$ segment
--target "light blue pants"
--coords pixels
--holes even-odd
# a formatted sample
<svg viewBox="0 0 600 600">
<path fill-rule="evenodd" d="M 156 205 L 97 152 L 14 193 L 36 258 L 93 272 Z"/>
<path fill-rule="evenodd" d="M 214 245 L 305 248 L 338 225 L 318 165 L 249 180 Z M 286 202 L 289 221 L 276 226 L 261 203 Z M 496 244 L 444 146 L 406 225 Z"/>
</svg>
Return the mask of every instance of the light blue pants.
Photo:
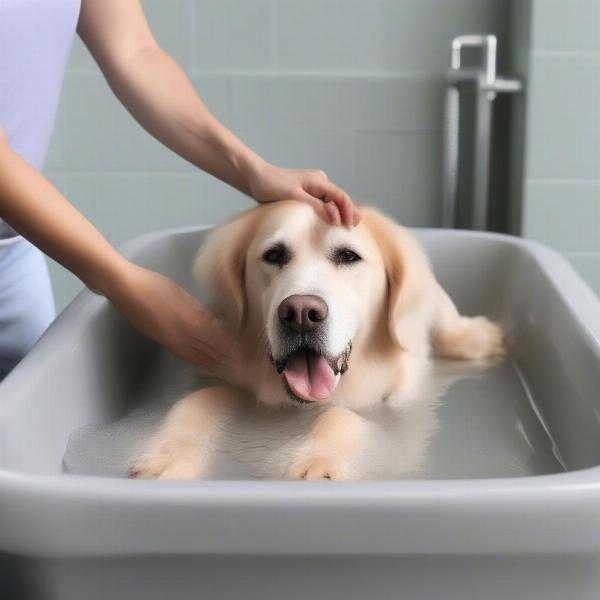
<svg viewBox="0 0 600 600">
<path fill-rule="evenodd" d="M 4 378 L 10 371 L 28 352 L 55 317 L 55 307 L 47 267 L 42 253 L 30 243 L 21 237 L 15 240 L 0 240 L 0 381 Z"/>
</svg>

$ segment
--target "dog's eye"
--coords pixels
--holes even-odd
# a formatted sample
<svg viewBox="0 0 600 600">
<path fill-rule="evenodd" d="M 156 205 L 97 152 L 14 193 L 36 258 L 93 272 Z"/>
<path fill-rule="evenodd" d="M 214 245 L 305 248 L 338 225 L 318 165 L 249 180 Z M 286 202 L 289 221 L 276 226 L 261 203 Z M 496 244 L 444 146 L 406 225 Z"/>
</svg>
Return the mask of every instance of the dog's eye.
<svg viewBox="0 0 600 600">
<path fill-rule="evenodd" d="M 288 249 L 282 244 L 278 244 L 270 248 L 265 251 L 262 256 L 262 260 L 267 263 L 275 265 L 282 266 L 289 261 L 290 257 L 290 253 Z"/>
<path fill-rule="evenodd" d="M 348 248 L 339 248 L 334 251 L 333 256 L 333 261 L 337 264 L 348 264 L 357 262 L 363 260 L 357 253 L 352 250 Z"/>
</svg>

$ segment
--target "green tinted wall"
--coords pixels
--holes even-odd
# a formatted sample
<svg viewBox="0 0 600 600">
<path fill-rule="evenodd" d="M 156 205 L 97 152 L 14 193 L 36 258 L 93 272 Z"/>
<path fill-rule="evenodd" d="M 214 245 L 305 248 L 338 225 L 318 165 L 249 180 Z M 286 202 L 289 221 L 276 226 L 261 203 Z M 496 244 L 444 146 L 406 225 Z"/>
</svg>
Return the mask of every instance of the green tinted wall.
<svg viewBox="0 0 600 600">
<path fill-rule="evenodd" d="M 210 108 L 227 125 L 268 160 L 280 165 L 322 168 L 358 200 L 378 204 L 408 225 L 436 225 L 439 221 L 443 81 L 451 38 L 461 33 L 482 31 L 496 33 L 506 46 L 508 1 L 490 0 L 144 0 L 144 9 L 161 45 L 179 61 Z M 215 222 L 251 204 L 248 199 L 196 170 L 147 136 L 111 95 L 97 68 L 79 42 L 75 42 L 46 171 L 60 188 L 115 244 L 144 232 L 172 226 Z M 77 281 L 58 266 L 51 265 L 58 306 L 62 307 L 80 286 Z"/>
<path fill-rule="evenodd" d="M 527 25 L 521 37 L 520 63 L 527 76 L 526 121 L 523 155 L 522 203 L 520 207 L 521 230 L 524 235 L 562 251 L 595 290 L 600 294 L 600 2 L 596 0 L 527 0 L 516 3 L 521 14 L 528 14 Z"/>
</svg>

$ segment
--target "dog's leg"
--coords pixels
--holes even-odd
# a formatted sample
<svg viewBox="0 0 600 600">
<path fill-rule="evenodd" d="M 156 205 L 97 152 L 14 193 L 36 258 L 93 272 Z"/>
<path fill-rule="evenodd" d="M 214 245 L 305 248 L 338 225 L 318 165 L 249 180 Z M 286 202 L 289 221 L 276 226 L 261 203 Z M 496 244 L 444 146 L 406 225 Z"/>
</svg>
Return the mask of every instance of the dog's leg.
<svg viewBox="0 0 600 600">
<path fill-rule="evenodd" d="M 352 468 L 352 460 L 362 445 L 365 422 L 356 414 L 346 409 L 334 407 L 329 409 L 319 416 L 312 425 L 306 441 L 300 448 L 296 460 L 288 467 L 287 478 L 292 479 L 306 479 L 311 480 L 320 479 L 343 480 L 352 479 L 354 475 Z"/>
<path fill-rule="evenodd" d="M 459 314 L 453 302 L 439 284 L 435 281 L 436 305 L 434 320 L 431 335 L 434 352 L 439 356 L 453 359 L 474 360 L 497 356 L 505 355 L 504 337 L 501 328 L 484 317 L 464 317 Z"/>
<path fill-rule="evenodd" d="M 177 402 L 171 409 L 156 435 L 151 439 L 145 451 L 129 472 L 132 477 L 146 479 L 191 480 L 202 475 L 208 458 L 210 442 L 231 405 L 239 398 L 239 392 L 231 387 L 223 385 L 201 389 L 186 396 Z"/>
</svg>

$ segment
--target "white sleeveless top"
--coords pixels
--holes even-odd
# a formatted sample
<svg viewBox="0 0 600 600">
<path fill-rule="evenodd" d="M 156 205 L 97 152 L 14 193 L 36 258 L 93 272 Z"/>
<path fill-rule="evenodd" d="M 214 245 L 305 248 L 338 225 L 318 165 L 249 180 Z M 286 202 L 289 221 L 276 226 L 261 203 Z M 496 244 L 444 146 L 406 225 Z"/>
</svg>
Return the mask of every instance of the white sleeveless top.
<svg viewBox="0 0 600 600">
<path fill-rule="evenodd" d="M 24 159 L 38 170 L 42 170 L 52 129 L 65 70 L 79 15 L 80 0 L 0 0 L 0 124 L 11 147 Z M 0 220 L 0 240 L 17 235 L 8 225 Z"/>
</svg>

